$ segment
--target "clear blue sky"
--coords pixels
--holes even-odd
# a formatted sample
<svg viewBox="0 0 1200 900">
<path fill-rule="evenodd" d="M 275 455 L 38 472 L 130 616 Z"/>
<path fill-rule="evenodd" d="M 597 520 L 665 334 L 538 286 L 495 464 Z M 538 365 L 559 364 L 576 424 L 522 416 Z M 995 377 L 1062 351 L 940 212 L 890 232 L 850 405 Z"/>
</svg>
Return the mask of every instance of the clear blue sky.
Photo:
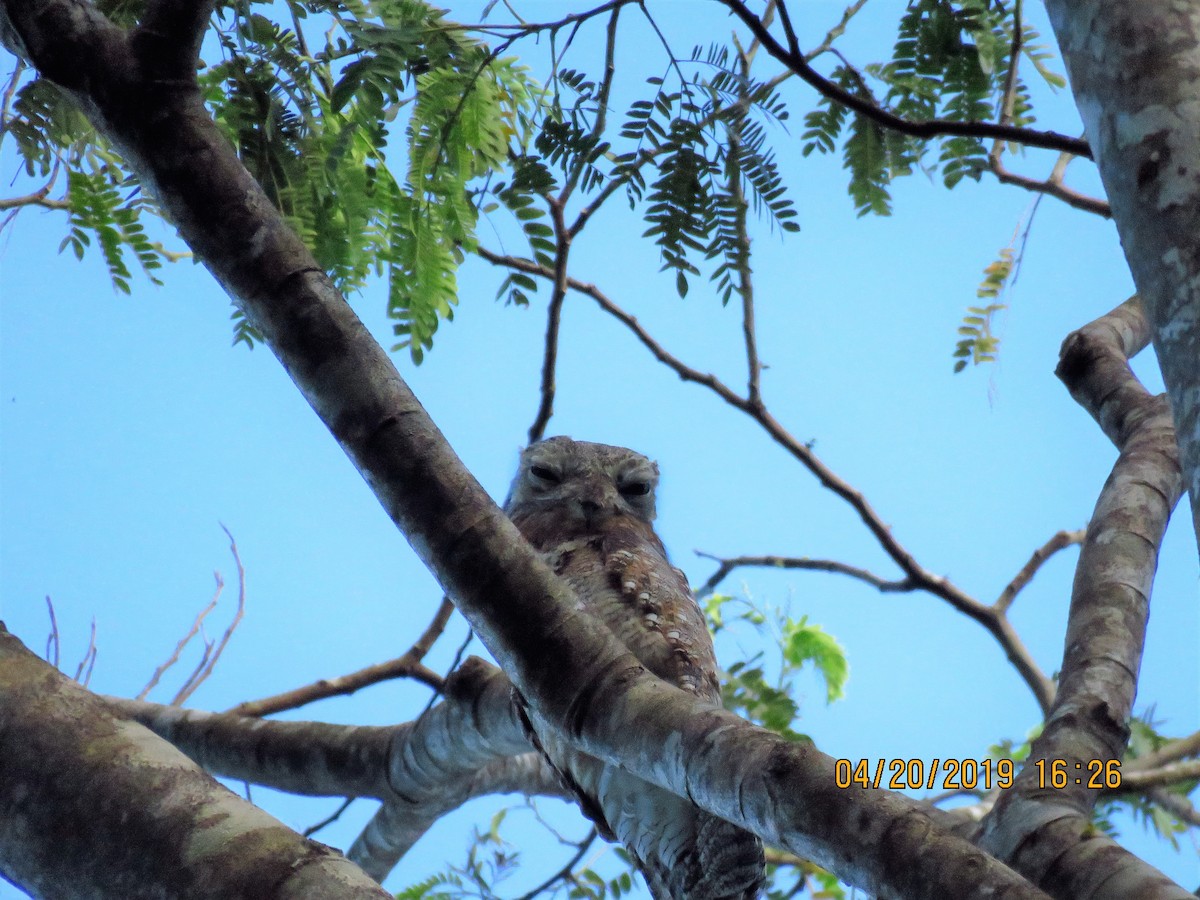
<svg viewBox="0 0 1200 900">
<path fill-rule="evenodd" d="M 208 634 L 224 630 L 237 582 L 220 522 L 235 534 L 248 573 L 248 611 L 216 672 L 190 702 L 214 710 L 385 660 L 407 649 L 432 615 L 441 592 L 266 348 L 230 347 L 229 301 L 204 270 L 184 261 L 165 272 L 163 289 L 138 281 L 132 298 L 112 292 L 96 252 L 80 263 L 55 251 L 65 229 L 61 214 L 26 211 L 0 238 L 0 528 L 0 616 L 33 650 L 45 650 L 48 594 L 57 612 L 65 670 L 72 673 L 96 620 L 98 655 L 91 687 L 113 694 L 136 694 L 209 598 L 216 569 L 229 583 Z M 810 90 L 788 84 L 794 120 L 777 142 L 803 230 L 785 240 L 760 228 L 755 258 L 764 396 L 774 415 L 868 497 L 921 563 L 989 602 L 1037 547 L 1059 529 L 1084 525 L 1116 455 L 1113 448 L 1052 375 L 1062 338 L 1133 293 L 1113 225 L 1045 198 L 1037 210 L 995 366 L 950 374 L 956 328 L 986 267 L 1030 211 L 1032 196 L 987 180 L 948 192 L 920 174 L 896 185 L 894 216 L 856 220 L 837 158 L 800 158 L 799 117 L 814 104 Z M 713 569 L 692 550 L 827 557 L 895 574 L 856 517 L 745 419 L 698 386 L 682 384 L 587 298 L 571 296 L 565 308 L 555 417 L 548 432 L 631 446 L 658 459 L 663 475 L 659 528 L 675 561 L 698 583 Z M 853 758 L 981 758 L 1000 739 L 1021 740 L 1038 719 L 1036 706 L 989 636 L 942 603 L 921 595 L 884 595 L 837 576 L 746 570 L 723 588 L 806 615 L 842 641 L 852 666 L 845 700 L 827 707 L 821 682 L 807 674 L 799 683 L 803 728 L 830 755 Z M 524 311 L 492 301 L 500 276 L 471 261 L 462 271 L 460 307 L 419 369 L 402 353 L 396 363 L 463 459 L 495 497 L 502 499 L 537 403 L 546 293 Z M 574 275 L 599 285 L 678 356 L 740 389 L 744 382 L 738 316 L 697 279 L 683 301 L 619 201 L 594 220 L 576 246 Z M 1200 729 L 1200 633 L 1194 536 L 1185 512 L 1177 512 L 1164 543 L 1137 703 L 1174 736 Z M 1076 550 L 1054 557 L 1015 603 L 1014 623 L 1046 672 L 1057 670 Z M 424 706 L 425 689 L 397 682 L 306 708 L 292 717 L 379 724 L 408 720 Z M 488 801 L 446 818 L 387 882 L 396 890 L 464 856 L 471 829 L 503 803 Z M 678 53 L 728 33 L 724 18 L 705 5 L 651 3 Z M 660 47 L 632 11 L 616 105 L 628 104 L 645 76 L 661 74 Z M 844 49 L 859 64 L 883 57 L 900 4 L 884 3 L 851 26 Z M 1190 889 L 1200 882 L 1195 845 L 1179 852 L 1143 838 L 1141 824 L 1121 819 L 1122 838 Z M 532 868 L 500 889 L 513 896 L 555 869 L 567 855 L 523 822 L 512 830 Z M 289 798 L 256 788 L 253 798 L 293 827 L 304 828 L 333 811 L 338 801 Z M 814 45 L 841 13 L 841 3 L 801 3 L 804 43 Z M 377 284 L 352 301 L 382 343 L 393 341 Z M 372 804 L 362 801 L 318 838 L 344 848 L 369 816 Z M 1041 124 L 1069 134 L 1081 130 L 1068 98 L 1060 96 L 1041 111 Z M 583 33 L 567 63 L 584 69 L 598 64 L 595 34 Z M 458 619 L 429 660 L 444 669 L 466 632 Z M 562 3 L 522 3 L 530 19 L 562 15 Z M 1148 353 L 1135 366 L 1152 390 L 1162 389 Z M 727 664 L 750 646 L 724 640 L 717 649 Z M 1071 174 L 1080 187 L 1095 189 L 1095 177 L 1078 161 Z M 453 4 L 452 19 L 473 20 L 483 4 Z M 1053 161 L 1031 152 L 1025 170 L 1044 175 Z M 10 180 L 18 168 L 8 143 L 0 170 Z M 484 244 L 519 248 L 481 227 Z M 571 834 L 584 832 L 579 820 L 561 816 Z"/>
</svg>

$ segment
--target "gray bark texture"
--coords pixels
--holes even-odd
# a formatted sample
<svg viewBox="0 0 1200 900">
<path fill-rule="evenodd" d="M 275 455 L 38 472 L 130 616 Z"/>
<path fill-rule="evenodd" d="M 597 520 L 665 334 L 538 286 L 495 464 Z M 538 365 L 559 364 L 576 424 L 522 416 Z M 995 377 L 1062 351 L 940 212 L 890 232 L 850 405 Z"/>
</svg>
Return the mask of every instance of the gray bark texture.
<svg viewBox="0 0 1200 900">
<path fill-rule="evenodd" d="M 1152 339 L 1170 398 L 1185 486 L 1190 493 L 1194 525 L 1200 540 L 1200 7 L 1185 0 L 1142 0 L 1120 3 L 1097 0 L 1047 0 L 1046 4 L 1068 71 L 1072 88 L 1137 288 L 1149 320 Z"/>
<path fill-rule="evenodd" d="M 35 896 L 59 900 L 107 898 L 210 898 L 214 900 L 324 900 L 328 898 L 386 898 L 391 896 L 336 850 L 301 836 L 218 783 L 181 752 L 140 725 L 116 718 L 106 703 L 35 656 L 0 625 L 0 874 Z"/>
<path fill-rule="evenodd" d="M 1003 793 L 983 823 L 979 843 L 1055 896 L 1077 898 L 1184 898 L 1191 895 L 1092 827 L 1091 814 L 1100 793 L 1075 776 L 1093 765 L 1122 760 L 1126 747 L 1159 547 L 1170 515 L 1182 492 L 1176 444 L 1166 397 L 1150 395 L 1131 372 L 1127 360 L 1145 347 L 1149 337 L 1146 319 L 1135 297 L 1100 319 L 1069 335 L 1063 345 L 1058 373 L 1075 399 L 1090 412 L 1118 448 L 1119 456 L 1097 502 L 1076 570 L 1058 690 L 1041 735 L 1033 743 L 1029 760 L 1063 764 L 1070 776 L 1063 788 L 1046 783 L 1045 770 L 1026 763 L 1013 788 Z"/>
</svg>

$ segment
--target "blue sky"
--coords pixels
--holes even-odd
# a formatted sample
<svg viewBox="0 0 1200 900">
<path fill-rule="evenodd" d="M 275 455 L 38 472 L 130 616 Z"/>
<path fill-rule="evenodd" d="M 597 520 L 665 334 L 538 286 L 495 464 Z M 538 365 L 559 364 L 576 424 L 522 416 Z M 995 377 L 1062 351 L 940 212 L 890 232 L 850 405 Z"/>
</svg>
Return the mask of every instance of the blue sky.
<svg viewBox="0 0 1200 900">
<path fill-rule="evenodd" d="M 0 616 L 32 649 L 43 651 L 48 629 L 45 596 L 52 597 L 62 638 L 63 669 L 73 673 L 96 620 L 98 653 L 92 689 L 122 695 L 136 694 L 212 594 L 214 569 L 229 583 L 208 634 L 219 635 L 234 600 L 234 570 L 220 522 L 234 534 L 248 572 L 248 612 L 214 675 L 189 702 L 217 710 L 396 656 L 412 643 L 435 610 L 440 591 L 266 348 L 230 347 L 229 301 L 204 270 L 185 261 L 168 269 L 161 289 L 139 280 L 131 298 L 112 292 L 96 253 L 81 262 L 55 251 L 65 231 L 61 215 L 32 210 L 0 236 Z M 759 228 L 755 260 L 764 398 L 777 418 L 868 497 L 920 562 L 990 602 L 1035 549 L 1058 529 L 1083 526 L 1116 455 L 1113 448 L 1052 375 L 1061 339 L 1133 293 L 1113 225 L 1046 199 L 1037 207 L 1018 280 L 1007 295 L 999 363 L 951 375 L 955 330 L 987 266 L 1030 214 L 1033 196 L 986 180 L 949 191 L 919 174 L 896 185 L 893 217 L 856 219 L 838 158 L 800 157 L 797 119 L 814 104 L 811 90 L 788 84 L 794 122 L 777 144 L 803 231 L 786 239 Z M 701 388 L 681 383 L 587 298 L 572 295 L 565 306 L 554 433 L 629 446 L 658 459 L 662 472 L 659 529 L 675 561 L 699 584 L 714 568 L 692 551 L 827 557 L 895 574 L 856 516 L 744 418 Z M 745 570 L 727 580 L 722 590 L 809 616 L 842 642 L 852 667 L 845 700 L 826 706 L 822 682 L 807 673 L 798 683 L 802 729 L 832 756 L 852 758 L 981 758 L 1000 739 L 1021 740 L 1038 719 L 1036 706 L 990 637 L 940 602 L 922 595 L 883 595 L 836 575 Z M 546 291 L 526 310 L 492 300 L 502 275 L 474 260 L 461 272 L 459 309 L 419 369 L 401 352 L 395 362 L 463 459 L 494 497 L 502 499 L 537 404 Z M 575 248 L 575 277 L 598 284 L 680 358 L 741 390 L 744 381 L 738 316 L 697 279 L 683 301 L 625 206 L 618 201 L 593 221 Z M 1137 703 L 1174 736 L 1200 729 L 1200 632 L 1194 535 L 1185 513 L 1176 512 L 1163 547 Z M 1076 550 L 1053 558 L 1014 604 L 1013 621 L 1045 671 L 1057 670 Z M 290 717 L 382 725 L 414 717 L 428 696 L 421 686 L 393 683 L 305 708 Z M 442 820 L 387 882 L 395 890 L 462 858 L 472 829 L 503 803 L 489 800 Z M 728 33 L 724 17 L 678 2 L 651 5 L 678 52 Z M 531 867 L 500 890 L 507 897 L 538 881 L 567 857 L 519 813 L 512 833 Z M 845 49 L 859 64 L 883 56 L 900 4 L 885 3 L 850 26 Z M 1195 846 L 1176 854 L 1125 819 L 1122 837 L 1189 889 L 1200 882 Z M 626 104 L 662 60 L 652 34 L 638 25 L 617 62 L 630 68 L 615 103 Z M 338 801 L 289 798 L 258 789 L 253 798 L 293 827 L 304 828 L 333 811 Z M 351 302 L 383 343 L 392 343 L 383 290 L 374 284 Z M 803 4 L 804 43 L 816 44 L 842 11 L 839 3 Z M 372 810 L 361 801 L 318 838 L 345 848 Z M 1067 133 L 1081 130 L 1068 98 L 1059 95 L 1040 113 L 1043 126 Z M 428 660 L 444 670 L 466 633 L 459 618 Z M 583 33 L 569 62 L 582 69 L 598 61 L 594 36 Z M 730 636 L 717 646 L 726 665 L 754 646 Z M 509 231 L 479 229 L 488 247 L 519 249 Z M 1150 353 L 1134 365 L 1152 391 L 1162 389 Z M 1032 174 L 1047 173 L 1053 159 L 1032 152 L 1020 166 Z M 529 19 L 561 15 L 561 4 L 523 4 Z M 455 4 L 450 17 L 473 20 L 483 4 Z M 1076 161 L 1074 183 L 1095 190 L 1095 175 Z M 11 179 L 18 166 L 6 143 L 0 171 Z M 582 834 L 579 819 L 558 812 L 568 832 Z"/>
</svg>

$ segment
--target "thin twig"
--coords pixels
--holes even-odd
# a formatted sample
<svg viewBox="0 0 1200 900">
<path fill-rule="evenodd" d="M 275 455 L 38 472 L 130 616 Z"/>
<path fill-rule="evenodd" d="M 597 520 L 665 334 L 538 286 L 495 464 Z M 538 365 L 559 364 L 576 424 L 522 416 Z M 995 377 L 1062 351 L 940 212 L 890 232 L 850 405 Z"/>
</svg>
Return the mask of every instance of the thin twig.
<svg viewBox="0 0 1200 900">
<path fill-rule="evenodd" d="M 831 572 L 846 575 L 866 583 L 883 593 L 912 592 L 919 588 L 912 580 L 888 580 L 868 570 L 833 560 L 789 557 L 773 555 L 749 555 L 727 558 L 722 558 L 696 549 L 698 556 L 718 562 L 718 569 L 695 592 L 698 599 L 706 597 L 734 570 L 741 567 L 758 567 Z"/>
<path fill-rule="evenodd" d="M 604 71 L 596 96 L 597 112 L 590 134 L 591 139 L 597 139 L 603 135 L 607 121 L 607 107 L 615 74 L 615 50 L 620 6 L 612 10 L 606 31 Z M 564 206 L 574 191 L 582 174 L 590 163 L 582 154 L 568 175 L 565 183 L 558 196 L 559 203 Z"/>
<path fill-rule="evenodd" d="M 231 553 L 234 559 L 238 575 L 238 601 L 234 617 L 210 656 L 205 652 L 208 658 L 204 667 L 190 677 L 172 700 L 171 705 L 180 705 L 210 676 L 216 664 L 244 615 L 246 595 L 245 569 L 241 560 L 235 540 L 227 527 L 221 524 L 221 528 L 229 538 Z"/>
<path fill-rule="evenodd" d="M 997 613 L 1005 614 L 1020 591 L 1029 583 L 1040 568 L 1051 556 L 1069 546 L 1082 543 L 1086 535 L 1086 528 L 1073 531 L 1060 530 L 1032 554 L 1029 560 L 1002 591 L 992 607 Z"/>
<path fill-rule="evenodd" d="M 304 837 L 309 837 L 338 820 L 341 816 L 358 797 L 347 797 L 331 815 L 307 828 L 302 833 Z"/>
<path fill-rule="evenodd" d="M 259 717 L 297 708 L 320 699 L 351 694 L 362 688 L 387 680 L 403 677 L 410 677 L 427 685 L 437 692 L 441 691 L 444 680 L 439 674 L 423 665 L 421 661 L 443 632 L 455 608 L 448 598 L 443 598 L 433 619 L 412 647 L 398 658 L 334 678 L 320 680 L 308 685 L 268 697 L 244 702 L 229 709 L 227 713 Z"/>
<path fill-rule="evenodd" d="M 50 596 L 46 595 L 45 599 L 47 605 L 50 624 L 50 630 L 47 640 L 45 659 L 57 670 L 60 660 L 60 636 L 54 607 Z"/>
<path fill-rule="evenodd" d="M 162 664 L 157 667 L 148 682 L 134 698 L 142 701 L 158 683 L 165 672 L 178 662 L 183 651 L 193 638 L 201 631 L 204 619 L 217 605 L 224 586 L 224 582 L 219 572 L 214 572 L 216 586 L 211 601 L 196 617 L 190 629 L 178 642 L 173 652 Z"/>
<path fill-rule="evenodd" d="M 96 621 L 94 616 L 91 623 L 88 647 L 76 670 L 74 680 L 86 687 L 90 680 L 97 656 L 96 636 L 97 632 Z"/>
<path fill-rule="evenodd" d="M 1005 167 L 999 158 L 988 155 L 989 169 L 1001 183 L 1022 187 L 1030 191 L 1051 196 L 1077 209 L 1107 218 L 1112 218 L 1111 208 L 1107 201 L 1084 194 L 1065 185 L 1053 175 L 1044 181 L 1031 178 L 1013 172 Z M 1074 154 L 1062 153 L 1060 160 L 1074 158 Z"/>
<path fill-rule="evenodd" d="M 578 845 L 578 850 L 562 868 L 540 885 L 527 893 L 520 896 L 516 900 L 530 900 L 559 882 L 572 877 L 574 868 L 582 859 L 597 836 L 597 830 L 593 827 L 588 834 Z"/>
<path fill-rule="evenodd" d="M 737 245 L 737 262 L 738 292 L 742 302 L 742 320 L 743 340 L 747 361 L 747 401 L 754 406 L 761 406 L 760 385 L 761 365 L 758 357 L 755 324 L 753 279 L 750 263 L 751 243 L 748 227 L 748 203 L 743 193 L 740 151 L 742 147 L 740 120 L 732 117 L 726 124 L 729 149 L 727 160 L 727 189 L 734 208 L 734 223 Z M 754 56 L 761 44 L 756 39 L 747 51 L 737 45 L 742 77 L 739 100 L 749 98 L 745 90 Z M 763 18 L 767 23 L 775 6 L 774 0 L 768 6 Z M 783 0 L 778 0 L 781 18 L 784 14 Z M 788 23 L 788 35 L 795 38 Z"/>
<path fill-rule="evenodd" d="M 737 16 L 762 43 L 769 53 L 824 96 L 882 126 L 900 133 L 921 139 L 945 136 L 960 136 L 982 138 L 1000 138 L 1031 146 L 1070 152 L 1091 159 L 1092 153 L 1087 141 L 1052 132 L 1046 132 L 989 122 L 957 122 L 941 119 L 934 119 L 918 122 L 906 120 L 848 91 L 817 73 L 802 55 L 791 51 L 781 45 L 762 24 L 759 18 L 740 0 L 719 0 Z"/>
<path fill-rule="evenodd" d="M 562 308 L 567 292 L 567 267 L 572 237 L 566 229 L 563 214 L 563 204 L 554 198 L 547 197 L 548 204 L 555 236 L 556 249 L 554 263 L 553 289 L 548 306 L 539 406 L 533 422 L 528 433 L 528 443 L 533 444 L 544 436 L 545 428 L 553 414 L 553 404 L 556 393 L 556 365 Z"/>
<path fill-rule="evenodd" d="M 461 664 L 467 648 L 475 637 L 474 628 L 469 628 L 466 637 L 457 649 L 453 658 L 446 670 L 448 678 L 450 673 L 456 672 Z M 430 710 L 441 691 L 440 687 L 434 696 L 430 697 L 422 711 L 421 716 Z"/>
</svg>

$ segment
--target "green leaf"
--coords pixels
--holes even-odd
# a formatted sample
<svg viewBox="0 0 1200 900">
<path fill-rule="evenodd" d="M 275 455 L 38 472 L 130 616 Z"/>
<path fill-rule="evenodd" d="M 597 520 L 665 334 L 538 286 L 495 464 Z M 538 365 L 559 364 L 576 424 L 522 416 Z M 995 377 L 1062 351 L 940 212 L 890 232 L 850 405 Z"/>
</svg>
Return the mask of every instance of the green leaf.
<svg viewBox="0 0 1200 900">
<path fill-rule="evenodd" d="M 848 677 L 848 662 L 844 650 L 838 642 L 818 625 L 807 623 L 807 616 L 797 621 L 789 621 L 785 627 L 783 649 L 785 659 L 795 667 L 811 661 L 821 673 L 826 683 L 827 702 L 832 702 L 843 697 L 845 683 Z"/>
</svg>

